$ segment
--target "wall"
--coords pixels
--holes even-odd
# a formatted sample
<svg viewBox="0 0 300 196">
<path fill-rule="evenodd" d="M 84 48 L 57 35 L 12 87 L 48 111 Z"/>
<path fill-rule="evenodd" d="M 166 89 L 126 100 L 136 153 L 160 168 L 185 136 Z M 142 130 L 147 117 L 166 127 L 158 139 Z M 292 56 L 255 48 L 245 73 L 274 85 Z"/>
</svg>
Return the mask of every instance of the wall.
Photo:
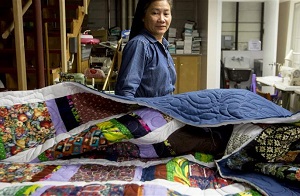
<svg viewBox="0 0 300 196">
<path fill-rule="evenodd" d="M 116 8 L 115 1 L 110 1 L 110 6 L 108 5 L 107 0 L 91 0 L 90 3 L 87 17 L 88 19 L 88 28 L 92 30 L 96 30 L 102 28 L 108 29 L 112 27 L 116 26 Z"/>
<path fill-rule="evenodd" d="M 197 8 L 198 0 L 173 0 L 173 3 L 172 18 L 173 16 L 172 21 L 171 27 L 172 27 L 176 28 L 179 33 L 177 36 L 177 37 L 181 37 L 180 33 L 184 30 L 184 25 L 187 20 L 189 20 L 194 21 L 198 23 L 197 17 L 196 12 L 197 14 Z"/>
<path fill-rule="evenodd" d="M 206 78 L 207 76 L 206 84 L 206 88 L 209 89 L 219 88 L 220 86 L 220 73 L 221 67 L 220 69 L 221 49 L 221 25 L 219 25 L 219 22 L 221 22 L 222 4 L 221 0 L 209 0 L 208 3 L 208 14 L 207 41 L 207 55 L 207 64 L 206 69 L 207 67 Z"/>
<path fill-rule="evenodd" d="M 201 65 L 201 80 L 200 78 L 201 84 L 201 89 L 206 89 L 207 87 L 207 77 L 208 79 L 207 72 L 207 59 L 208 35 L 208 2 L 209 4 L 208 0 L 201 0 L 201 5 L 199 2 L 197 6 L 198 7 L 197 12 L 198 24 L 199 28 L 199 32 L 202 39 L 202 45 L 201 50 L 202 48 Z"/>
<path fill-rule="evenodd" d="M 294 23 L 293 28 L 293 33 L 292 37 L 293 43 L 292 48 L 293 48 L 295 52 L 300 53 L 300 1 L 297 1 L 297 3 L 295 3 L 294 18 L 293 25 Z"/>
<path fill-rule="evenodd" d="M 277 54 L 277 58 L 276 58 L 278 63 L 284 63 L 284 59 L 286 55 L 286 53 L 288 30 L 287 32 L 289 21 L 289 16 L 290 2 L 288 1 L 284 2 L 281 2 L 279 6 L 279 10 L 278 33 L 277 46 L 278 44 Z"/>
<path fill-rule="evenodd" d="M 114 1 L 110 0 L 110 5 L 107 0 L 91 0 L 88 12 L 88 28 L 92 30 L 102 28 L 108 29 L 116 26 L 122 27 L 121 21 L 125 18 L 122 18 L 122 13 L 121 4 L 119 0 Z M 183 29 L 184 25 L 187 20 L 197 21 L 197 8 L 198 0 L 173 0 L 173 7 L 172 14 L 173 18 L 172 22 L 171 27 L 177 28 L 178 36 L 179 38 Z M 128 14 L 128 0 L 125 3 L 125 10 Z M 132 15 L 134 15 L 135 7 L 135 1 L 132 1 L 133 3 Z M 134 18 L 132 16 L 127 16 L 126 20 Z M 127 23 L 125 28 L 128 29 L 131 27 Z"/>
<path fill-rule="evenodd" d="M 222 35 L 229 35 L 233 36 L 233 44 L 232 48 L 238 50 L 248 50 L 248 41 L 252 39 L 255 40 L 260 40 L 261 28 L 262 6 L 262 2 L 239 2 L 238 4 L 235 2 L 223 2 L 222 7 Z M 236 30 L 238 34 L 238 40 L 237 49 L 235 47 Z M 237 6 L 238 8 L 238 20 L 236 16 L 237 11 Z M 238 32 L 236 26 L 236 22 L 238 22 Z"/>
</svg>

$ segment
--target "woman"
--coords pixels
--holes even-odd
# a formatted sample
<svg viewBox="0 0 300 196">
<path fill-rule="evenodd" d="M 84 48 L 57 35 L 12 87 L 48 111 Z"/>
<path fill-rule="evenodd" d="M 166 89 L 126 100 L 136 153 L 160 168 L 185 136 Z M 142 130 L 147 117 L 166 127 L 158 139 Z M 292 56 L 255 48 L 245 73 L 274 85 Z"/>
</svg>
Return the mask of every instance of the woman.
<svg viewBox="0 0 300 196">
<path fill-rule="evenodd" d="M 172 0 L 140 0 L 137 6 L 130 34 L 129 40 L 123 50 L 123 55 L 115 90 L 115 94 L 130 97 L 154 97 L 172 94 L 175 89 L 176 73 L 173 60 L 168 50 L 168 41 L 163 37 L 170 25 L 172 18 L 171 12 L 172 4 Z"/>
</svg>

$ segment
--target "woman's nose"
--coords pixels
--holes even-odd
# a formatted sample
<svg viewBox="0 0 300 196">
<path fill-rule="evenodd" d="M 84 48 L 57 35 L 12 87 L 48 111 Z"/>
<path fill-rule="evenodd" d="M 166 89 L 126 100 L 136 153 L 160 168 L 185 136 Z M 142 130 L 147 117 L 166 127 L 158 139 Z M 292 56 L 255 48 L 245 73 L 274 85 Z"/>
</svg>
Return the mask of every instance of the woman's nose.
<svg viewBox="0 0 300 196">
<path fill-rule="evenodd" d="M 164 14 L 160 14 L 159 17 L 158 21 L 161 22 L 165 22 L 165 18 Z"/>
</svg>

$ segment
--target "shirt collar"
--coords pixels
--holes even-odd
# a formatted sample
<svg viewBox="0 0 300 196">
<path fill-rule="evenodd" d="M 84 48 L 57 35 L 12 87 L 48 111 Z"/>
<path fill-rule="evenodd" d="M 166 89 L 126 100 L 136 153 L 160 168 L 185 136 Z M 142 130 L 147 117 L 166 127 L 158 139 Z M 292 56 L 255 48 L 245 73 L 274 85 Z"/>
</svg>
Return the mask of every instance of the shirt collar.
<svg viewBox="0 0 300 196">
<path fill-rule="evenodd" d="M 155 43 L 158 42 L 154 36 L 148 31 L 145 29 L 144 28 L 141 32 L 151 43 Z M 163 36 L 162 43 L 165 47 L 168 47 L 169 43 Z"/>
</svg>

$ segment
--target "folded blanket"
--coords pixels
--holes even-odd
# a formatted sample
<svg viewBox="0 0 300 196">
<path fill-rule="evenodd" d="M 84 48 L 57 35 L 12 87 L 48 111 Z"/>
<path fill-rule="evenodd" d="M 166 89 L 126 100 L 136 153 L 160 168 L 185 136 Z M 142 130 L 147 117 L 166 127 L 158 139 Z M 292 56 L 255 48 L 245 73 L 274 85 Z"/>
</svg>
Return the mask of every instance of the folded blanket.
<svg viewBox="0 0 300 196">
<path fill-rule="evenodd" d="M 299 140 L 298 135 L 299 113 L 293 114 L 287 110 L 250 91 L 242 89 L 211 89 L 153 98 L 128 98 L 96 91 L 78 83 L 70 82 L 65 82 L 51 86 L 31 91 L 11 91 L 0 93 L 0 158 L 3 163 L 37 164 L 46 163 L 50 166 L 53 161 L 64 160 L 71 160 L 79 158 L 108 160 L 108 163 L 129 161 L 134 159 L 160 161 L 166 158 L 174 158 L 165 167 L 165 171 L 169 171 L 179 163 L 182 170 L 177 170 L 171 179 L 177 179 L 183 184 L 191 185 L 191 177 L 181 177 L 187 176 L 190 167 L 195 163 L 212 168 L 216 166 L 222 178 L 242 182 L 246 182 L 264 194 L 277 195 L 267 184 L 268 182 L 277 187 L 276 191 L 286 192 L 289 196 L 300 192 L 294 188 L 298 186 L 298 153 Z M 183 161 L 182 156 L 192 155 L 191 163 Z M 149 180 L 148 173 L 155 171 L 148 168 L 144 174 L 144 180 Z M 161 173 L 165 179 L 170 179 L 165 174 Z M 255 179 L 250 178 L 255 175 Z M 273 172 L 276 167 L 276 173 Z"/>
</svg>

